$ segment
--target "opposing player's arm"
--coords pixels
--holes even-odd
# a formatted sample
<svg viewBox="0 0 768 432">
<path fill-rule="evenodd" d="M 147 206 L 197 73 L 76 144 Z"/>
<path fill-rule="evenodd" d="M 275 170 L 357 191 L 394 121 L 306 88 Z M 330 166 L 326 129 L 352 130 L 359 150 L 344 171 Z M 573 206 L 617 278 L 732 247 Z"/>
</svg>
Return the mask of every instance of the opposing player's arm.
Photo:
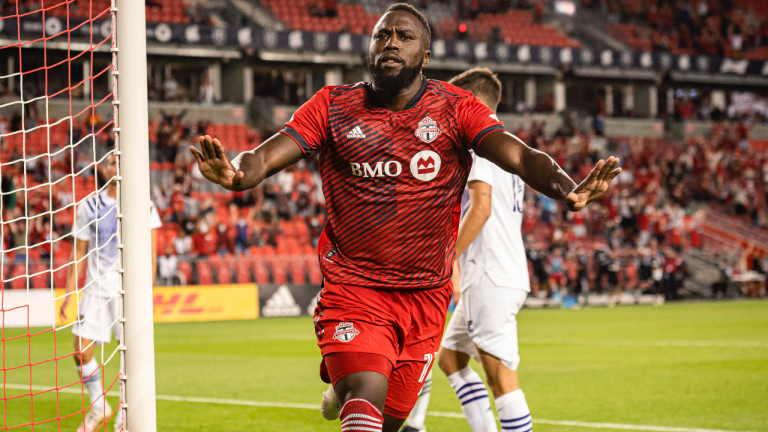
<svg viewBox="0 0 768 432">
<path fill-rule="evenodd" d="M 152 267 L 152 285 L 154 288 L 155 284 L 157 271 L 157 229 L 151 229 L 151 245 Z"/>
<path fill-rule="evenodd" d="M 469 247 L 476 238 L 491 215 L 492 194 L 492 186 L 482 181 L 472 181 L 468 184 L 469 202 L 469 206 L 467 211 L 461 221 L 459 227 L 456 245 L 456 256 L 461 256 Z"/>
<path fill-rule="evenodd" d="M 156 279 L 157 269 L 157 241 L 158 229 L 163 225 L 157 208 L 151 200 L 150 202 L 150 219 L 151 239 L 152 273 L 152 286 L 154 287 Z"/>
<path fill-rule="evenodd" d="M 68 304 L 72 301 L 73 293 L 76 289 L 77 280 L 83 273 L 86 261 L 85 259 L 88 249 L 89 241 L 85 240 L 75 239 L 75 245 L 72 251 L 68 268 L 65 290 L 65 296 L 60 307 L 60 318 L 62 322 L 67 319 L 66 311 Z"/>
<path fill-rule="evenodd" d="M 618 168 L 619 158 L 610 157 L 607 161 L 600 160 L 590 174 L 582 183 L 577 185 L 557 164 L 551 157 L 544 153 L 529 147 L 518 138 L 506 131 L 494 131 L 485 136 L 475 150 L 478 155 L 491 161 L 506 171 L 517 175 L 527 184 L 537 191 L 549 197 L 566 203 L 571 211 L 579 211 L 587 204 L 601 197 L 607 190 L 611 182 L 622 170 Z"/>
<path fill-rule="evenodd" d="M 459 301 L 461 296 L 460 283 L 460 270 L 458 262 L 455 258 L 452 265 L 453 272 L 451 277 L 451 281 L 453 286 L 453 304 L 457 305 Z"/>
</svg>

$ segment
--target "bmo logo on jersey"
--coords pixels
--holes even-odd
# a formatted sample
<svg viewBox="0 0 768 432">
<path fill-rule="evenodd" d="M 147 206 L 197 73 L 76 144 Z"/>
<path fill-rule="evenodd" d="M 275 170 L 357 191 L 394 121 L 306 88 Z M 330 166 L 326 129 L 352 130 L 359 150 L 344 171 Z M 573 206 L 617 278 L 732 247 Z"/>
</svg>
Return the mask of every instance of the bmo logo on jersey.
<svg viewBox="0 0 768 432">
<path fill-rule="evenodd" d="M 385 162 L 381 161 L 376 163 L 372 166 L 368 163 L 354 163 L 350 162 L 352 173 L 353 176 L 362 177 L 382 177 L 386 176 L 393 177 L 400 175 L 402 171 L 402 165 L 397 161 L 389 161 Z"/>
<path fill-rule="evenodd" d="M 441 158 L 437 153 L 429 150 L 424 150 L 415 154 L 412 159 L 410 165 L 410 169 L 413 176 L 419 180 L 424 181 L 429 181 L 435 178 L 439 171 L 441 163 Z"/>
</svg>

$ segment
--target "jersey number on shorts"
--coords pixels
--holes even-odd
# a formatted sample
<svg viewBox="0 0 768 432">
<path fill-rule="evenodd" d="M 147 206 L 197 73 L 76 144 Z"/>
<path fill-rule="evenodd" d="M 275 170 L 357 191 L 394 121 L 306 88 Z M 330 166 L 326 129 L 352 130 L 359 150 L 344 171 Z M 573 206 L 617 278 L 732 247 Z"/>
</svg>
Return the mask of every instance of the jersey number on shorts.
<svg viewBox="0 0 768 432">
<path fill-rule="evenodd" d="M 431 354 L 433 353 L 429 353 L 424 355 L 424 360 L 425 358 L 426 363 L 420 377 L 418 381 L 419 383 L 423 382 L 435 357 L 436 357 L 437 353 Z"/>
</svg>

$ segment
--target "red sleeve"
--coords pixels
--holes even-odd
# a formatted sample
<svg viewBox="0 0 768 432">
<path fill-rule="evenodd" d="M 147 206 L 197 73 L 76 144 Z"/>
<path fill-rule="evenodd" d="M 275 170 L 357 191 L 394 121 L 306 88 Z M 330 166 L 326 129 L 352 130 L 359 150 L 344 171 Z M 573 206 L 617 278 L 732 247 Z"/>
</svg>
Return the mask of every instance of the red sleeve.
<svg viewBox="0 0 768 432">
<path fill-rule="evenodd" d="M 476 150 L 481 141 L 490 133 L 496 131 L 505 130 L 502 122 L 500 122 L 492 110 L 485 105 L 475 96 L 470 96 L 460 100 L 457 107 L 460 132 L 465 147 L 472 150 Z"/>
<path fill-rule="evenodd" d="M 313 151 L 320 149 L 326 141 L 327 133 L 329 98 L 330 90 L 327 88 L 323 88 L 298 109 L 280 132 L 292 138 L 299 146 L 305 155 L 309 154 Z"/>
</svg>

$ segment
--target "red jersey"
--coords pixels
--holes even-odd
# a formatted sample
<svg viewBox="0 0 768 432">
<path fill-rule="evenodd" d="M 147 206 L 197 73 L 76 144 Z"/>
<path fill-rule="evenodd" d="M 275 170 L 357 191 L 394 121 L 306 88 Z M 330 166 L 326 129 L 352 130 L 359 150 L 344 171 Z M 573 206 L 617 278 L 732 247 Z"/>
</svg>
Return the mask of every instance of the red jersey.
<svg viewBox="0 0 768 432">
<path fill-rule="evenodd" d="M 323 276 L 331 283 L 361 286 L 377 289 L 427 289 L 445 286 L 451 276 L 462 194 L 472 162 L 469 150 L 474 150 L 489 133 L 504 129 L 493 112 L 469 92 L 443 82 L 423 78 L 420 90 L 401 112 L 393 112 L 385 109 L 368 83 L 325 87 L 299 108 L 281 132 L 291 137 L 305 154 L 320 150 L 320 170 L 327 207 L 328 220 L 317 247 Z"/>
</svg>

